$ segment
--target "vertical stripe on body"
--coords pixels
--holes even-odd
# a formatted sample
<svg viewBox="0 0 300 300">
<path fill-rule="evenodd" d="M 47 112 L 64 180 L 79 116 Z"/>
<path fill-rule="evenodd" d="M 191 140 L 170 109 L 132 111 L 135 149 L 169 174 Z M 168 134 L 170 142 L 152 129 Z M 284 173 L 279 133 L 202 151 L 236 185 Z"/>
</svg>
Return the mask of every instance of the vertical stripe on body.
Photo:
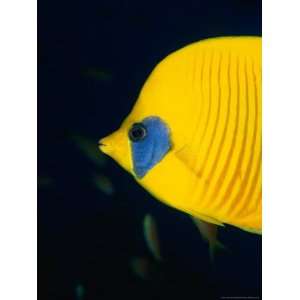
<svg viewBox="0 0 300 300">
<path fill-rule="evenodd" d="M 229 218 L 247 217 L 247 213 L 252 213 L 260 203 L 259 196 L 261 192 L 260 183 L 260 143 L 259 108 L 258 81 L 251 58 L 215 51 L 213 58 L 209 55 L 210 61 L 205 60 L 203 68 L 204 72 L 201 76 L 201 85 L 207 77 L 199 97 L 204 97 L 201 102 L 208 107 L 202 111 L 201 120 L 197 123 L 194 133 L 193 149 L 198 149 L 198 154 L 190 157 L 189 166 L 197 173 L 199 180 L 204 180 L 206 184 L 204 190 L 197 190 L 196 182 L 193 193 L 194 203 L 199 206 L 199 210 L 205 212 L 209 215 L 222 216 Z M 203 126 L 201 139 L 197 135 L 202 130 L 196 127 Z"/>
</svg>

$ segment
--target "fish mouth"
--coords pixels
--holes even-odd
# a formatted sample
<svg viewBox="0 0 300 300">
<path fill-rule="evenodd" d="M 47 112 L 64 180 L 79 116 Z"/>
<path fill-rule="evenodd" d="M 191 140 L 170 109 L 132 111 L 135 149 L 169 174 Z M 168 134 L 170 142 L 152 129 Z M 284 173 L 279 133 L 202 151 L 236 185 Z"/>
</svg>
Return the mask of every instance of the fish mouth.
<svg viewBox="0 0 300 300">
<path fill-rule="evenodd" d="M 99 140 L 98 144 L 99 149 L 101 146 L 106 146 L 106 144 L 105 144 L 100 141 Z"/>
<path fill-rule="evenodd" d="M 124 151 L 124 146 L 122 143 L 122 135 L 117 131 L 116 131 L 111 134 L 100 139 L 99 138 L 98 146 L 99 150 L 105 154 L 113 158 L 118 162 L 123 159 L 122 158 Z"/>
<path fill-rule="evenodd" d="M 104 140 L 102 138 L 100 141 L 99 139 L 98 146 L 99 150 L 103 152 L 105 152 L 104 148 L 108 145 L 102 141 Z"/>
<path fill-rule="evenodd" d="M 100 139 L 98 143 L 98 146 L 99 150 L 105 154 L 110 155 L 114 150 L 112 146 L 112 144 L 108 139 L 107 137 Z"/>
</svg>

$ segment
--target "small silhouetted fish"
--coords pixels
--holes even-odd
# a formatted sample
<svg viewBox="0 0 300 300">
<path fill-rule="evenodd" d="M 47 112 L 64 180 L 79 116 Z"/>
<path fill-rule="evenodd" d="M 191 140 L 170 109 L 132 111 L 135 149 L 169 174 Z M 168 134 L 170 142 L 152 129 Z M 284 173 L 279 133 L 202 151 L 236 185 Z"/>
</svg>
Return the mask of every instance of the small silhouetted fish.
<svg viewBox="0 0 300 300">
<path fill-rule="evenodd" d="M 106 161 L 106 157 L 99 151 L 97 142 L 99 141 L 95 140 L 95 141 L 83 136 L 79 135 L 71 135 L 70 137 L 86 156 L 87 157 L 94 163 L 99 166 L 102 167 L 105 165 Z"/>
<path fill-rule="evenodd" d="M 112 80 L 112 74 L 109 72 L 108 71 L 97 68 L 88 68 L 83 71 L 83 74 L 88 77 L 102 81 L 108 81 Z"/>
<path fill-rule="evenodd" d="M 95 175 L 93 179 L 93 181 L 95 185 L 99 190 L 105 194 L 110 196 L 114 194 L 115 191 L 112 183 L 110 179 L 107 177 L 103 175 Z"/>
<path fill-rule="evenodd" d="M 49 177 L 42 177 L 38 176 L 37 178 L 37 182 L 38 188 L 46 188 L 51 186 L 52 184 L 53 186 L 53 179 Z"/>
<path fill-rule="evenodd" d="M 221 249 L 225 249 L 225 248 L 222 243 L 218 241 L 217 237 L 218 231 L 218 225 L 201 220 L 196 218 L 192 218 L 192 219 L 196 225 L 202 236 L 204 240 L 208 242 L 209 246 L 209 252 L 211 260 L 214 261 L 215 254 L 216 250 Z"/>
<path fill-rule="evenodd" d="M 147 214 L 144 218 L 144 236 L 148 247 L 150 251 L 156 260 L 160 261 L 162 260 L 160 250 L 159 240 L 158 235 L 156 223 L 154 218 L 149 214 Z"/>
<path fill-rule="evenodd" d="M 79 284 L 75 287 L 75 290 L 76 300 L 83 300 L 85 295 L 85 289 L 83 285 Z"/>
<path fill-rule="evenodd" d="M 130 261 L 130 267 L 134 274 L 140 278 L 145 279 L 149 279 L 150 275 L 151 263 L 147 258 L 143 257 L 133 257 Z"/>
</svg>

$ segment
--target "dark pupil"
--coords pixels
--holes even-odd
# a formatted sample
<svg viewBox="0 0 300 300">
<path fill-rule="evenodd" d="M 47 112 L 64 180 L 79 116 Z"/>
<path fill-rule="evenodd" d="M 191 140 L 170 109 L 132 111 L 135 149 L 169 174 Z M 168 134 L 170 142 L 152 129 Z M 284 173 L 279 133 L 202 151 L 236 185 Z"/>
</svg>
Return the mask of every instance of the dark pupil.
<svg viewBox="0 0 300 300">
<path fill-rule="evenodd" d="M 132 141 L 137 141 L 141 140 L 145 137 L 146 133 L 146 131 L 145 127 L 141 124 L 134 124 L 129 133 L 129 136 Z"/>
</svg>

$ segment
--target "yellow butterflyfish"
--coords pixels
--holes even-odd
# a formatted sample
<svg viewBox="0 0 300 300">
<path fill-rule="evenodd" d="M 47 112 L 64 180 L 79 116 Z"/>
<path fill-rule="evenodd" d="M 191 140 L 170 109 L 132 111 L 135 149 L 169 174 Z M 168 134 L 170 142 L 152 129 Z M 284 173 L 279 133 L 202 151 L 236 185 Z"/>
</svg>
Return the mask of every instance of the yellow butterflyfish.
<svg viewBox="0 0 300 300">
<path fill-rule="evenodd" d="M 136 181 L 159 200 L 200 220 L 217 225 L 229 224 L 254 233 L 261 233 L 261 208 L 262 204 L 261 167 L 261 37 L 222 37 L 208 39 L 191 44 L 169 55 L 157 65 L 145 83 L 131 112 L 117 131 L 99 141 L 99 146 L 102 151 L 110 156 L 135 177 Z"/>
</svg>

